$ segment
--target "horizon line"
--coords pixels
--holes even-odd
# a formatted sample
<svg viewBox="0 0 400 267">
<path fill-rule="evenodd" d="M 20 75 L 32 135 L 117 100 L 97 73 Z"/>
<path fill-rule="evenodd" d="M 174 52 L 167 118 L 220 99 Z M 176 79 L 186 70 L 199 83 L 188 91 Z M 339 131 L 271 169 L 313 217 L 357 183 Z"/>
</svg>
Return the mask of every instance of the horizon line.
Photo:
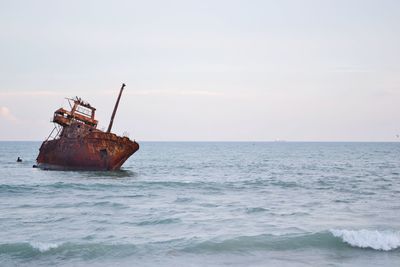
<svg viewBox="0 0 400 267">
<path fill-rule="evenodd" d="M 171 142 L 187 143 L 191 142 L 196 143 L 194 142 L 203 143 L 209 142 L 212 143 L 221 142 L 229 143 L 227 142 L 236 143 L 395 143 L 400 142 L 400 140 L 391 140 L 393 141 L 387 140 L 388 141 L 380 140 L 376 141 L 368 140 L 340 140 L 342 141 L 336 140 L 337 141 L 329 140 L 318 140 L 320 141 L 312 140 L 302 140 L 304 141 L 298 140 L 141 140 L 141 141 L 134 139 L 130 139 L 139 142 L 157 142 L 161 143 L 163 142 L 168 143 L 166 142 L 173 143 Z M 0 140 L 0 142 L 43 142 L 45 141 L 39 140 Z"/>
</svg>

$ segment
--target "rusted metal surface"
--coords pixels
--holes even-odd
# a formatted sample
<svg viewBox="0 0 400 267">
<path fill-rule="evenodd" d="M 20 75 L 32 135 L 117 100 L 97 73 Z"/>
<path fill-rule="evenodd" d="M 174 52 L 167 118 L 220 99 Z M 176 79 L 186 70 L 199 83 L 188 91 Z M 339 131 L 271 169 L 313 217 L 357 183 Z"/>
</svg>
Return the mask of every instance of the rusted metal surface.
<svg viewBox="0 0 400 267">
<path fill-rule="evenodd" d="M 127 137 L 120 137 L 112 133 L 106 132 L 96 129 L 98 123 L 94 116 L 95 108 L 77 98 L 72 100 L 74 103 L 70 112 L 61 108 L 54 112 L 53 122 L 61 126 L 55 139 L 51 140 L 45 140 L 41 145 L 39 154 L 37 158 L 37 167 L 45 169 L 70 170 L 118 170 L 129 157 L 139 149 L 139 143 L 132 141 Z M 113 113 L 115 116 L 116 107 Z"/>
</svg>

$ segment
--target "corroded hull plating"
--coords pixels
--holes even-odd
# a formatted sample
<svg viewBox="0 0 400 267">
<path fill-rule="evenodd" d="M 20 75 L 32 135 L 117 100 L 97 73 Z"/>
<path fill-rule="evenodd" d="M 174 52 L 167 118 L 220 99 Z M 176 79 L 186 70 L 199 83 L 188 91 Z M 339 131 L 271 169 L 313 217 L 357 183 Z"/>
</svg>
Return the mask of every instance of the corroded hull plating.
<svg viewBox="0 0 400 267">
<path fill-rule="evenodd" d="M 62 137 L 58 139 L 43 142 L 40 148 L 40 152 L 37 158 L 37 166 L 43 169 L 66 170 L 97 170 L 101 171 L 112 170 L 118 170 L 129 157 L 139 149 L 139 144 L 126 137 L 119 137 L 112 133 L 98 132 L 94 132 L 84 137 Z"/>
</svg>

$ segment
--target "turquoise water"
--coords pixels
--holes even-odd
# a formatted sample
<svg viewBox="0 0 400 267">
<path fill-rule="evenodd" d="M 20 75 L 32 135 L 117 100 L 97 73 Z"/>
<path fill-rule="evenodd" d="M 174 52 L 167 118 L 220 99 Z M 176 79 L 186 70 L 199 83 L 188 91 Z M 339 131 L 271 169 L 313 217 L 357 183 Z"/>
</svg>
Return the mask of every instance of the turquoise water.
<svg viewBox="0 0 400 267">
<path fill-rule="evenodd" d="M 71 172 L 45 171 L 32 168 L 40 146 L 40 142 L 0 142 L 0 266 L 38 266 L 42 265 L 71 266 L 313 266 L 400 266 L 400 143 L 293 143 L 155 142 L 142 142 L 140 150 L 128 160 L 120 172 Z M 21 163 L 14 162 L 19 155 L 25 160 Z"/>
</svg>

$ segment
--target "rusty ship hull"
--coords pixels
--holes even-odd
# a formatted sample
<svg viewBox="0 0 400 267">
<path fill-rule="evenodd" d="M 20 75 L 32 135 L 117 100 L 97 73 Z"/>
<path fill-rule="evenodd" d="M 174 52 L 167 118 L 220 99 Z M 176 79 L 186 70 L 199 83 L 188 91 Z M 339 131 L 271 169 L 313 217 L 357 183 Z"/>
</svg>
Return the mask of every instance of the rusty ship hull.
<svg viewBox="0 0 400 267">
<path fill-rule="evenodd" d="M 110 133 L 99 132 L 97 133 L 91 133 L 84 137 L 62 137 L 59 139 L 46 141 L 42 143 L 39 154 L 37 158 L 37 167 L 44 169 L 57 170 L 95 170 L 102 171 L 119 170 L 123 163 L 133 154 L 139 149 L 139 144 L 124 137 L 120 137 Z"/>
<path fill-rule="evenodd" d="M 139 144 L 125 136 L 121 137 L 111 132 L 114 118 L 125 83 L 123 84 L 118 97 L 107 132 L 97 129 L 98 122 L 95 118 L 95 108 L 88 103 L 81 100 L 80 98 L 70 99 L 71 112 L 62 108 L 55 111 L 53 119 L 55 127 L 50 135 L 42 144 L 40 148 L 36 166 L 42 169 L 63 170 L 117 171 L 127 159 L 139 149 Z M 56 130 L 56 136 L 51 141 L 50 138 L 54 130 Z"/>
</svg>

